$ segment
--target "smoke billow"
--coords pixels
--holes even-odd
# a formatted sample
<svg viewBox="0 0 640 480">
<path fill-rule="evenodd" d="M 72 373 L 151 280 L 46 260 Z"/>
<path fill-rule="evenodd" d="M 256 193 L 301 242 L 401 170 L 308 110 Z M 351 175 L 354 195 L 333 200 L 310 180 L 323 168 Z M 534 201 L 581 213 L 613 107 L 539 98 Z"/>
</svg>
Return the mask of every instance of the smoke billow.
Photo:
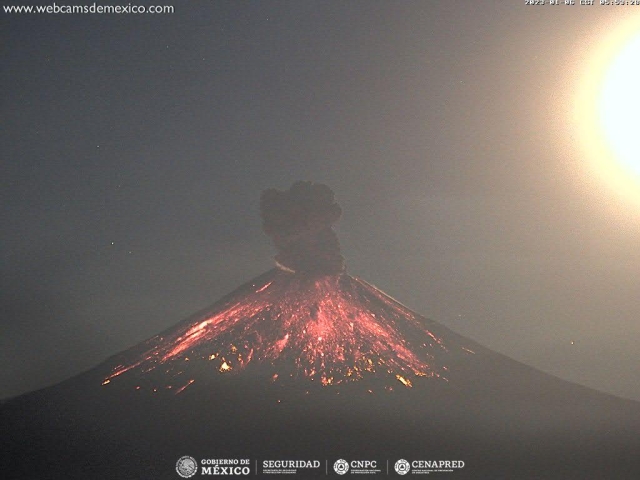
<svg viewBox="0 0 640 480">
<path fill-rule="evenodd" d="M 286 191 L 268 189 L 262 192 L 260 204 L 264 232 L 271 237 L 278 252 L 274 260 L 285 269 L 300 273 L 337 274 L 344 271 L 344 259 L 340 253 L 340 246 L 332 225 L 340 218 L 342 211 L 339 205 L 335 202 L 333 191 L 326 185 L 300 181 L 295 183 Z"/>
</svg>

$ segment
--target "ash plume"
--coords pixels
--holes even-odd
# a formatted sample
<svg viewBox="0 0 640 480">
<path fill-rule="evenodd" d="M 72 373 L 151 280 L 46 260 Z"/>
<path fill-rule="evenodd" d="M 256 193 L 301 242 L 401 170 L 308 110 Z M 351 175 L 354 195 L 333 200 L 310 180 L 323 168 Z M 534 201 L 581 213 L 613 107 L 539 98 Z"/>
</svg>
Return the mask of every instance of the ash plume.
<svg viewBox="0 0 640 480">
<path fill-rule="evenodd" d="M 328 186 L 307 181 L 298 181 L 287 190 L 268 189 L 262 192 L 260 206 L 264 232 L 271 237 L 278 252 L 274 259 L 282 269 L 296 273 L 319 274 L 339 274 L 345 270 L 344 259 L 340 253 L 340 246 L 332 225 L 340 218 L 342 211 L 334 199 L 334 193 Z"/>
</svg>

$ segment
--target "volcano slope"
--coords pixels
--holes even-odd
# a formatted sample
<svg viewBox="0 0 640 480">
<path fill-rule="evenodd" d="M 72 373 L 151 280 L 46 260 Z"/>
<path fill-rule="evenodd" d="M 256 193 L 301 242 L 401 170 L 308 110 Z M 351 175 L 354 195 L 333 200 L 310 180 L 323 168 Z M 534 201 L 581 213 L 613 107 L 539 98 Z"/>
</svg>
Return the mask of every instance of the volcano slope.
<svg viewBox="0 0 640 480">
<path fill-rule="evenodd" d="M 259 468 L 263 460 L 320 460 L 325 468 L 303 472 L 298 478 L 332 475 L 331 466 L 336 459 L 377 460 L 383 475 L 398 476 L 392 467 L 397 460 L 462 460 L 465 467 L 451 472 L 431 472 L 430 476 L 478 479 L 640 479 L 640 404 L 566 382 L 498 354 L 410 310 L 369 283 L 346 273 L 332 225 L 341 214 L 329 188 L 300 181 L 285 192 L 266 190 L 261 201 L 264 226 L 278 249 L 275 268 L 243 285 L 208 308 L 86 372 L 53 387 L 4 401 L 1 406 L 3 478 L 177 479 L 176 461 L 185 454 L 198 459 L 251 459 L 251 476 L 265 476 Z"/>
</svg>

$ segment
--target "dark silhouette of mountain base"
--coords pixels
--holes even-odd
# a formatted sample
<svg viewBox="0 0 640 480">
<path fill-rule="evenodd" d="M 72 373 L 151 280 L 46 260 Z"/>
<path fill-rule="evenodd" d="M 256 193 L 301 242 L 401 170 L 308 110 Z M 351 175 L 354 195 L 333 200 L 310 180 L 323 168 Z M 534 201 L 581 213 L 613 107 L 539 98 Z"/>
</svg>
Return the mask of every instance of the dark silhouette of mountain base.
<svg viewBox="0 0 640 480">
<path fill-rule="evenodd" d="M 324 468 L 303 471 L 297 478 L 332 475 L 334 460 L 375 460 L 383 475 L 397 476 L 394 467 L 397 460 L 462 461 L 465 465 L 450 472 L 430 472 L 430 478 L 580 480 L 637 480 L 640 476 L 640 405 L 555 378 L 485 348 L 416 313 L 364 281 L 347 274 L 332 225 L 342 213 L 329 188 L 301 181 L 285 192 L 266 190 L 261 203 L 265 232 L 275 240 L 277 267 L 244 285 L 205 310 L 150 339 L 59 385 L 3 402 L 0 407 L 3 479 L 177 479 L 176 461 L 187 454 L 196 459 L 251 459 L 251 476 L 276 478 L 260 469 L 263 460 L 319 460 Z"/>
</svg>

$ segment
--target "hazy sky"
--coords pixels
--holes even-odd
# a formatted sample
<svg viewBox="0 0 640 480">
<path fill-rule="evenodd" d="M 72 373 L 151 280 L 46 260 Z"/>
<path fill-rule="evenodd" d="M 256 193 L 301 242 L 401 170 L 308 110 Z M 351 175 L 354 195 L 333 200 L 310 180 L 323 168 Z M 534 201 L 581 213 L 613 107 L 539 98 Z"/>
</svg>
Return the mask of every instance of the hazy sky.
<svg viewBox="0 0 640 480">
<path fill-rule="evenodd" d="M 583 126 L 570 113 L 590 58 L 617 26 L 640 14 L 640 6 L 527 6 L 524 1 L 370 1 L 276 2 L 174 1 L 175 13 L 163 15 L 1 14 L 2 163 L 1 266 L 0 398 L 21 393 L 63 380 L 174 324 L 272 266 L 274 250 L 260 228 L 259 193 L 269 187 L 286 188 L 299 178 L 328 184 L 345 212 L 336 228 L 349 273 L 363 277 L 417 311 L 497 351 L 565 379 L 629 398 L 640 399 L 638 344 L 640 336 L 640 206 L 598 177 L 580 144 Z"/>
</svg>

